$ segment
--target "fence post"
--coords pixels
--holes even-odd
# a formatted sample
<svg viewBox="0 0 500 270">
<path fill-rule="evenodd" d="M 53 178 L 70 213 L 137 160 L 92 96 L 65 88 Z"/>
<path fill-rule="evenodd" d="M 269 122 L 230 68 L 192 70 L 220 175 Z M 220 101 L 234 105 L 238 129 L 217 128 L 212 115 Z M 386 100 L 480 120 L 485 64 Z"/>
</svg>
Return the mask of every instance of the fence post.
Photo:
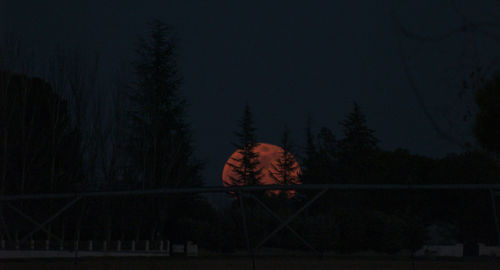
<svg viewBox="0 0 500 270">
<path fill-rule="evenodd" d="M 149 240 L 146 240 L 145 245 L 145 250 L 148 251 L 149 251 Z"/>
<path fill-rule="evenodd" d="M 15 249 L 18 250 L 20 249 L 20 243 L 18 237 L 18 231 L 15 231 Z"/>
<path fill-rule="evenodd" d="M 45 250 L 49 250 L 50 244 L 49 240 L 47 239 L 45 242 Z"/>
<path fill-rule="evenodd" d="M 132 240 L 131 245 L 131 250 L 134 251 L 135 251 L 135 240 Z"/>
<path fill-rule="evenodd" d="M 34 250 L 35 242 L 33 239 L 31 239 L 30 244 L 30 249 L 33 250 Z"/>
<path fill-rule="evenodd" d="M 159 249 L 161 251 L 163 251 L 163 240 L 160 240 Z"/>
<path fill-rule="evenodd" d="M 121 242 L 119 239 L 117 242 L 117 251 L 120 251 L 121 249 Z"/>
<path fill-rule="evenodd" d="M 93 242 L 94 241 L 90 240 L 89 241 L 88 247 L 89 251 L 92 251 L 93 249 Z"/>
<path fill-rule="evenodd" d="M 105 239 L 103 242 L 103 251 L 106 251 L 107 249 L 107 242 Z"/>
</svg>

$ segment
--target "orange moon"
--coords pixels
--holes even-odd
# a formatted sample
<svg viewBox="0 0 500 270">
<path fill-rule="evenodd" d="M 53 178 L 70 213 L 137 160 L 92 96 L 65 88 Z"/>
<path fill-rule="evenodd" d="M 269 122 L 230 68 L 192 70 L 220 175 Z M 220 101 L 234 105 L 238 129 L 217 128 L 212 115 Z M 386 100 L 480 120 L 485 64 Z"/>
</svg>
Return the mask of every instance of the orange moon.
<svg viewBox="0 0 500 270">
<path fill-rule="evenodd" d="M 284 150 L 278 146 L 266 143 L 259 143 L 253 150 L 259 155 L 258 159 L 260 164 L 260 168 L 262 168 L 262 174 L 261 182 L 265 185 L 271 185 L 280 184 L 270 176 L 270 172 L 275 174 L 276 172 L 271 165 L 278 166 L 278 162 L 282 156 Z M 235 185 L 231 179 L 231 177 L 235 178 L 238 176 L 232 167 L 227 164 L 230 162 L 235 164 L 233 158 L 238 159 L 242 157 L 238 150 L 231 155 L 225 164 L 223 169 L 222 178 L 224 186 L 230 186 Z M 295 159 L 294 165 L 296 168 L 291 174 L 291 176 L 296 177 L 298 180 L 301 173 L 300 167 L 297 161 Z M 293 197 L 297 193 L 293 190 L 289 190 L 291 191 L 286 191 L 289 198 Z M 278 190 L 272 190 L 268 192 L 269 196 L 269 192 L 274 193 L 272 194 L 277 195 L 282 191 Z M 300 185 L 300 179 L 295 183 Z"/>
</svg>

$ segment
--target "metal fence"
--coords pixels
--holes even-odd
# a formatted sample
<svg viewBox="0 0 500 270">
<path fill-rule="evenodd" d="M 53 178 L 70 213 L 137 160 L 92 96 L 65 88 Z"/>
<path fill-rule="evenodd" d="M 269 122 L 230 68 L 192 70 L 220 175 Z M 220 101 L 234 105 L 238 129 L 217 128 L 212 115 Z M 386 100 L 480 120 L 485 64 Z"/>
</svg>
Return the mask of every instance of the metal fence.
<svg viewBox="0 0 500 270">
<path fill-rule="evenodd" d="M 256 251 L 263 247 L 269 240 L 279 232 L 286 229 L 306 246 L 312 253 L 322 256 L 321 252 L 302 235 L 290 226 L 291 222 L 310 207 L 328 191 L 334 190 L 339 191 L 369 191 L 374 192 L 382 190 L 391 191 L 403 191 L 448 190 L 457 191 L 462 190 L 489 191 L 491 204 L 491 211 L 495 228 L 497 246 L 500 241 L 500 233 L 496 205 L 496 197 L 500 195 L 500 184 L 462 184 L 458 185 L 452 184 L 420 185 L 375 184 L 371 185 L 361 184 L 322 184 L 314 185 L 305 184 L 301 185 L 287 185 L 245 186 L 186 188 L 141 190 L 115 191 L 50 194 L 40 194 L 0 196 L 0 231 L 11 240 L 13 231 L 9 231 L 8 221 L 4 219 L 3 211 L 9 209 L 33 224 L 33 229 L 18 240 L 18 245 L 25 245 L 36 232 L 43 231 L 55 239 L 64 242 L 59 236 L 47 229 L 48 225 L 63 213 L 68 211 L 79 201 L 90 198 L 106 198 L 124 196 L 166 196 L 176 194 L 197 194 L 220 193 L 231 194 L 237 198 L 240 209 L 247 254 L 254 258 Z M 271 190 L 294 190 L 298 192 L 306 192 L 310 194 L 295 211 L 285 218 L 279 215 L 261 199 L 252 192 L 263 192 Z M 245 209 L 250 202 L 254 202 L 278 222 L 277 226 L 258 242 L 251 244 L 248 226 L 248 215 Z M 32 216 L 14 205 L 25 201 L 57 200 L 69 199 L 61 208 L 55 210 L 51 216 L 42 221 L 38 221 Z"/>
</svg>

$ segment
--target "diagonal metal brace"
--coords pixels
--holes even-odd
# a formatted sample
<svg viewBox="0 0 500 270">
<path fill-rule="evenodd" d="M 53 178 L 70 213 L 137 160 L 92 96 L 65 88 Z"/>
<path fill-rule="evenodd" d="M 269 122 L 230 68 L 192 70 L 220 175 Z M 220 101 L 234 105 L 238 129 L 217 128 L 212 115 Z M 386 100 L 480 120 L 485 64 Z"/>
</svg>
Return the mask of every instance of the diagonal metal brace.
<svg viewBox="0 0 500 270">
<path fill-rule="evenodd" d="M 321 196 L 328 191 L 328 187 L 324 189 L 320 192 L 308 202 L 298 210 L 297 209 L 296 213 L 291 216 L 273 231 L 264 239 L 257 245 L 255 249 L 259 248 L 264 244 L 273 236 L 283 228 L 288 225 L 291 221 L 303 211 L 307 208 L 315 201 Z"/>
<path fill-rule="evenodd" d="M 30 233 L 23 237 L 21 241 L 21 244 L 25 242 L 34 234 L 40 230 L 46 225 L 52 221 L 56 218 L 62 213 L 69 208 L 79 200 L 83 197 L 80 195 L 79 195 L 75 198 L 53 215 L 44 222 L 37 227 L 39 228 L 37 228 Z"/>
<path fill-rule="evenodd" d="M 12 238 L 9 232 L 8 227 L 5 221 L 4 214 L 4 210 L 3 205 L 4 204 L 0 203 L 0 226 L 3 227 L 4 233 L 6 236 L 8 240 L 8 241 L 12 241 Z"/>
<path fill-rule="evenodd" d="M 40 227 L 41 231 L 42 230 L 59 241 L 62 241 L 59 237 L 54 234 L 50 232 L 46 229 L 42 225 L 32 218 L 26 214 L 24 213 L 19 209 L 15 207 L 9 203 L 7 203 L 7 206 L 16 212 L 21 216 L 28 220 L 35 225 Z"/>
<path fill-rule="evenodd" d="M 322 254 L 316 249 L 308 242 L 302 237 L 292 228 L 287 224 L 284 226 L 291 231 L 289 232 L 291 232 L 310 249 L 315 252 L 319 254 Z M 250 194 L 250 198 L 251 197 L 256 201 L 276 219 L 281 223 L 285 222 L 279 217 L 279 216 L 260 200 L 252 194 Z"/>
</svg>

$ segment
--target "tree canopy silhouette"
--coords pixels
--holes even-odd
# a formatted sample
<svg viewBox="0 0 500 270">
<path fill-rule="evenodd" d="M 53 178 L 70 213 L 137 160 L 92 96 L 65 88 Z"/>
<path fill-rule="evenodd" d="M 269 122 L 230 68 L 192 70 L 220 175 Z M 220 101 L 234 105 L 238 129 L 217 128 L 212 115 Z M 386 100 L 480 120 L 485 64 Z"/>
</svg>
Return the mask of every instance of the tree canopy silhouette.
<svg viewBox="0 0 500 270">
<path fill-rule="evenodd" d="M 341 177 L 347 182 L 366 183 L 368 180 L 368 171 L 372 163 L 377 146 L 378 140 L 374 135 L 374 131 L 367 126 L 365 117 L 362 113 L 358 104 L 354 103 L 352 112 L 339 124 L 343 127 L 344 136 L 339 142 L 339 160 L 341 172 Z"/>
<path fill-rule="evenodd" d="M 176 36 L 172 28 L 158 20 L 154 20 L 150 25 L 150 37 L 140 39 L 136 50 L 138 58 L 133 64 L 135 71 L 135 83 L 132 87 L 132 99 L 133 107 L 129 112 L 131 126 L 128 147 L 130 161 L 129 165 L 135 169 L 135 175 L 140 179 L 140 184 L 144 188 L 173 187 L 191 187 L 203 185 L 200 175 L 202 164 L 193 155 L 190 130 L 185 120 L 187 101 L 178 94 L 182 80 L 176 61 Z"/>
<path fill-rule="evenodd" d="M 290 139 L 290 132 L 287 126 L 285 126 L 282 136 L 280 145 L 282 149 L 279 157 L 275 163 L 271 163 L 271 168 L 268 172 L 269 176 L 276 181 L 276 183 L 284 185 L 300 184 L 300 177 L 297 172 L 300 168 L 293 154 L 292 155 L 293 148 L 293 144 Z M 282 198 L 295 194 L 295 191 L 287 191 L 283 192 L 279 192 L 279 196 Z"/>
<path fill-rule="evenodd" d="M 318 158 L 318 154 L 311 125 L 311 121 L 312 121 L 310 116 L 307 117 L 305 130 L 304 128 L 306 138 L 306 144 L 304 148 L 304 153 L 302 158 L 302 176 L 301 176 L 303 184 L 308 184 L 317 183 L 317 174 L 316 176 L 318 161 L 317 163 Z"/>
<path fill-rule="evenodd" d="M 259 166 L 258 153 L 255 152 L 255 148 L 258 144 L 255 132 L 254 122 L 252 113 L 248 104 L 246 104 L 243 115 L 239 123 L 240 131 L 236 131 L 235 134 L 238 138 L 238 142 L 232 144 L 238 149 L 238 153 L 242 155 L 240 158 L 231 158 L 232 162 L 228 162 L 228 165 L 233 168 L 233 170 L 237 175 L 237 177 L 230 177 L 234 185 L 261 185 L 262 170 Z"/>
<path fill-rule="evenodd" d="M 39 78 L 32 78 L 6 71 L 0 71 L 0 139 L 1 143 L 0 164 L 0 195 L 17 194 L 74 191 L 81 180 L 79 168 L 82 164 L 82 158 L 79 148 L 80 135 L 79 130 L 71 126 L 67 102 L 61 96 L 54 92 L 48 83 Z"/>
<path fill-rule="evenodd" d="M 497 74 L 482 88 L 477 91 L 475 100 L 478 108 L 478 111 L 475 118 L 474 129 L 474 134 L 480 146 L 491 153 L 495 153 L 497 156 L 500 155 L 500 80 L 500 74 Z"/>
<path fill-rule="evenodd" d="M 274 179 L 277 183 L 285 185 L 295 184 L 299 184 L 299 178 L 295 175 L 295 171 L 300 167 L 296 162 L 295 158 L 292 153 L 293 149 L 293 146 L 289 138 L 290 130 L 285 126 L 282 136 L 280 145 L 283 150 L 280 154 L 280 156 L 276 163 L 271 165 L 272 170 L 269 170 L 270 177 Z"/>
</svg>

